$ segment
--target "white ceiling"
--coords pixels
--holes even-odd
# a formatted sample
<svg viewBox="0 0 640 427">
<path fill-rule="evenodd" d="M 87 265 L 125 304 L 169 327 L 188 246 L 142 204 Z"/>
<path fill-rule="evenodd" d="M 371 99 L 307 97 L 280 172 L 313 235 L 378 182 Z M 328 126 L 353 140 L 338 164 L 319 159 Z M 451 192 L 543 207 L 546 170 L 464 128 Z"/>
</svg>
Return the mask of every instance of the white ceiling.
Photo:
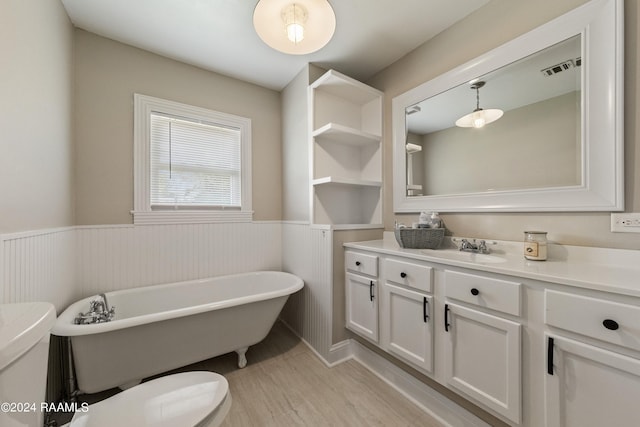
<svg viewBox="0 0 640 427">
<path fill-rule="evenodd" d="M 268 47 L 260 40 L 252 26 L 252 16 L 257 0 L 61 0 L 74 26 L 93 33 L 193 65 L 273 89 L 282 90 L 308 62 L 327 68 L 334 68 L 358 80 L 366 80 L 437 34 L 488 2 L 490 0 L 329 0 L 336 14 L 336 32 L 329 44 L 317 52 L 299 56 L 283 54 Z"/>
<path fill-rule="evenodd" d="M 564 94 L 581 90 L 582 68 L 575 67 L 549 77 L 545 76 L 541 71 L 546 68 L 559 64 L 568 60 L 574 60 L 581 56 L 581 37 L 578 35 L 543 50 L 478 78 L 487 83 L 480 91 L 480 108 L 498 108 L 506 112 L 510 110 L 553 98 Z M 408 116 L 408 127 L 410 132 L 421 135 L 453 127 L 457 119 L 473 111 L 476 106 L 476 92 L 470 89 L 470 84 L 463 84 L 418 103 L 421 110 Z"/>
</svg>

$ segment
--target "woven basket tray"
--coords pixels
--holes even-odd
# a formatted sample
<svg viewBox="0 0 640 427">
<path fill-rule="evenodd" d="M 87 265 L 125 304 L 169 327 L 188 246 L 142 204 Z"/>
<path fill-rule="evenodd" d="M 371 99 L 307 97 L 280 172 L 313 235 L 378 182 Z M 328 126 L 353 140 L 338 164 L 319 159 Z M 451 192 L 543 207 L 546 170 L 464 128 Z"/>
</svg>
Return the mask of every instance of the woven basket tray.
<svg viewBox="0 0 640 427">
<path fill-rule="evenodd" d="M 395 229 L 395 237 L 400 247 L 414 249 L 435 249 L 439 247 L 443 240 L 445 232 L 445 228 L 436 228 L 432 229 L 428 228 L 421 228 L 415 229 L 411 228 Z"/>
</svg>

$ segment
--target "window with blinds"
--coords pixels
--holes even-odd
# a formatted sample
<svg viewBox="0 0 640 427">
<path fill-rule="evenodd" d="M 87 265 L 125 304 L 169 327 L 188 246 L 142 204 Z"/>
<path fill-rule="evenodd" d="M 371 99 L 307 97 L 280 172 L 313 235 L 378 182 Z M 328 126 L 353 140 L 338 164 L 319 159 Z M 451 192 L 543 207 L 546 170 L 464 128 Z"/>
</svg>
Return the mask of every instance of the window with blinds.
<svg viewBox="0 0 640 427">
<path fill-rule="evenodd" d="M 226 113 L 140 94 L 134 94 L 134 208 L 132 212 L 135 224 L 173 224 L 227 222 L 251 222 L 253 217 L 252 204 L 251 119 Z"/>
<path fill-rule="evenodd" d="M 152 209 L 190 209 L 223 207 L 228 208 L 241 208 L 241 129 L 216 124 L 196 121 L 160 113 L 152 112 L 150 118 L 150 204 Z"/>
</svg>

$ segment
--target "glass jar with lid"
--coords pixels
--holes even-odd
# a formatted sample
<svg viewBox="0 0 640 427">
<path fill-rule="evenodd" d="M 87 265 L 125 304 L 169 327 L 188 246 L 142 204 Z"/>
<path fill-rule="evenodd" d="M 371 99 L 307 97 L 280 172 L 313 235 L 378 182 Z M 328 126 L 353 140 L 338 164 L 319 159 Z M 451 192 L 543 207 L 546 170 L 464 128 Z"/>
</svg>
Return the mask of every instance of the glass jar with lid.
<svg viewBox="0 0 640 427">
<path fill-rule="evenodd" d="M 547 232 L 541 231 L 525 231 L 524 242 L 524 257 L 529 260 L 543 261 L 547 259 Z"/>
</svg>

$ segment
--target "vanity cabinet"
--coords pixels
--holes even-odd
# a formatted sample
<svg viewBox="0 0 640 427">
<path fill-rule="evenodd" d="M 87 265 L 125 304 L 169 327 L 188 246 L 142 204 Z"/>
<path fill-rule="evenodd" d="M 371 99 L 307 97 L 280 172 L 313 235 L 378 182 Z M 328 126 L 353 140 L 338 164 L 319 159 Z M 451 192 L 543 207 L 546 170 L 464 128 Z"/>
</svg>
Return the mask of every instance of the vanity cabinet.
<svg viewBox="0 0 640 427">
<path fill-rule="evenodd" d="M 381 327 L 383 331 L 381 345 L 383 349 L 414 365 L 426 373 L 433 373 L 433 323 L 434 300 L 431 294 L 432 288 L 432 267 L 417 263 L 400 261 L 395 259 L 385 259 L 383 266 L 384 283 L 382 289 L 381 318 Z"/>
<path fill-rule="evenodd" d="M 638 400 L 640 388 L 640 360 L 623 355 L 598 347 L 556 335 L 547 335 L 548 368 L 545 385 L 546 427 L 580 427 L 625 426 L 637 425 L 640 415 Z"/>
<path fill-rule="evenodd" d="M 318 224 L 329 224 L 338 229 L 345 228 L 382 227 L 382 92 L 331 69 L 309 86 L 311 142 L 311 174 L 312 198 L 311 202 L 312 222 Z"/>
<path fill-rule="evenodd" d="M 377 310 L 378 346 L 396 359 L 401 368 L 405 363 L 512 427 L 569 427 L 640 426 L 640 286 L 637 281 L 640 252 L 628 251 L 563 247 L 571 261 L 556 259 L 542 263 L 526 261 L 521 256 L 521 243 L 499 242 L 503 263 L 484 263 L 480 261 L 458 261 L 459 252 L 427 251 L 399 248 L 390 232 L 380 241 L 345 243 L 347 273 L 376 281 L 374 289 L 381 285 Z M 362 282 L 362 301 L 367 298 L 367 282 Z M 350 330 L 365 337 L 367 332 L 348 325 Z M 618 264 L 606 265 L 601 259 L 615 259 Z M 371 307 L 371 319 L 375 316 L 375 308 Z"/>
<path fill-rule="evenodd" d="M 376 343 L 378 342 L 378 282 L 377 278 L 378 272 L 378 256 L 346 251 L 345 256 L 346 275 L 345 280 L 346 322 L 346 327 L 356 333 Z"/>
<path fill-rule="evenodd" d="M 598 298 L 547 290 L 545 294 L 545 322 L 551 329 L 545 335 L 547 361 L 545 381 L 545 401 L 546 423 L 547 427 L 583 427 L 608 425 L 613 426 L 637 425 L 640 415 L 638 400 L 640 388 L 640 307 Z"/>
<path fill-rule="evenodd" d="M 488 277 L 449 271 L 444 272 L 445 281 L 444 330 L 446 334 L 444 366 L 444 374 L 447 384 L 516 423 L 521 423 L 521 392 L 522 388 L 521 375 L 521 322 L 504 317 L 501 313 L 518 316 L 520 312 L 520 283 L 512 282 Z"/>
<path fill-rule="evenodd" d="M 457 271 L 439 269 L 439 283 L 435 278 L 438 267 L 418 260 L 349 249 L 345 252 L 346 280 L 346 328 L 379 345 L 382 349 L 468 398 L 517 424 L 521 421 L 522 390 L 521 375 L 521 324 L 518 320 L 521 313 L 521 283 Z M 440 334 L 441 351 L 435 352 L 436 334 Z M 444 355 L 438 362 L 435 354 Z M 436 292 L 440 294 L 439 303 Z"/>
</svg>

